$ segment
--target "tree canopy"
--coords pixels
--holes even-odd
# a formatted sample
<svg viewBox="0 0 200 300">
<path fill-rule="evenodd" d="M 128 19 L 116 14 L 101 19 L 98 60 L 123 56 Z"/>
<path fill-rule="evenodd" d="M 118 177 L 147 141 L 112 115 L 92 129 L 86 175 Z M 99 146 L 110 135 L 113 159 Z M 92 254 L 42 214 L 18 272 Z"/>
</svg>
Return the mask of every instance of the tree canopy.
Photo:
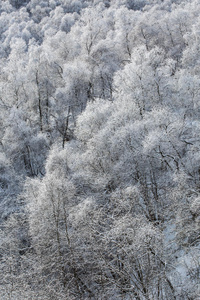
<svg viewBox="0 0 200 300">
<path fill-rule="evenodd" d="M 0 299 L 17 300 L 35 299 L 42 300 L 116 299 L 123 300 L 197 300 L 200 296 L 199 274 L 200 226 L 200 122 L 199 21 L 200 3 L 196 0 L 42 0 L 5 0 L 0 2 L 0 211 Z"/>
</svg>

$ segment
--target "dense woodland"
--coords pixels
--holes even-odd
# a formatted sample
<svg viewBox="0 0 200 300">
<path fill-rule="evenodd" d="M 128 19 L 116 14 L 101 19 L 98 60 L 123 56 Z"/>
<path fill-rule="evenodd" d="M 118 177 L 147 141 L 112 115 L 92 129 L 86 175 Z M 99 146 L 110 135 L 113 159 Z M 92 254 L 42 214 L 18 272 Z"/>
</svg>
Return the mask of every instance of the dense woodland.
<svg viewBox="0 0 200 300">
<path fill-rule="evenodd" d="M 23 0 L 0 0 L 0 9 L 0 300 L 7 300 L 177 300 L 200 300 L 200 18 L 200 2 L 195 0 Z"/>
</svg>

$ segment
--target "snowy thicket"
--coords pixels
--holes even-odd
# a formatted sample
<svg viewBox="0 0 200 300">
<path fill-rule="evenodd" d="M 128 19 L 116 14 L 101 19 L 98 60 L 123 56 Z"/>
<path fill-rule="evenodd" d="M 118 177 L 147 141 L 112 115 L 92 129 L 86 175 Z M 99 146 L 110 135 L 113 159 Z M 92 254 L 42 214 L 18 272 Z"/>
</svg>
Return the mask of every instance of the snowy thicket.
<svg viewBox="0 0 200 300">
<path fill-rule="evenodd" d="M 196 0 L 85 0 L 1 0 L 0 6 L 0 210 L 0 299 L 27 300 L 77 300 L 81 299 L 108 300 L 198 300 L 200 296 L 200 54 L 200 2 Z"/>
</svg>

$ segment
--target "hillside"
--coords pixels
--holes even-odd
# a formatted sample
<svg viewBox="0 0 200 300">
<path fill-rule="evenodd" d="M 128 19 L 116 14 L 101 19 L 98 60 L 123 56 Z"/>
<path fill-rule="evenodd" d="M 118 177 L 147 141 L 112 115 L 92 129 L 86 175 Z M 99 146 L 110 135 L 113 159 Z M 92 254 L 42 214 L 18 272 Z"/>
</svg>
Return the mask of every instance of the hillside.
<svg viewBox="0 0 200 300">
<path fill-rule="evenodd" d="M 196 300 L 200 299 L 200 51 L 200 2 L 196 0 L 42 0 L 5 0 L 0 2 L 0 255 L 0 300 L 15 300 Z"/>
</svg>

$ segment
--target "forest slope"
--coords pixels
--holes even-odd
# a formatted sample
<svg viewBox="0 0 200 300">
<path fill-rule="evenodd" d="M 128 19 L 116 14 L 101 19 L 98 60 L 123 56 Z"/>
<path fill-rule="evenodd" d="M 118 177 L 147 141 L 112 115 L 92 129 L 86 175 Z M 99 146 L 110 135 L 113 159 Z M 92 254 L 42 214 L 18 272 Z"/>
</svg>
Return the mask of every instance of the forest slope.
<svg viewBox="0 0 200 300">
<path fill-rule="evenodd" d="M 197 0 L 174 1 L 170 0 L 92 0 L 42 0 L 5 0 L 0 2 L 0 210 L 0 274 L 0 299 L 26 300 L 31 299 L 51 300 L 74 299 L 187 300 L 200 298 L 199 272 L 200 268 L 200 245 L 200 71 L 199 46 L 200 39 L 199 22 L 200 4 Z"/>
</svg>

